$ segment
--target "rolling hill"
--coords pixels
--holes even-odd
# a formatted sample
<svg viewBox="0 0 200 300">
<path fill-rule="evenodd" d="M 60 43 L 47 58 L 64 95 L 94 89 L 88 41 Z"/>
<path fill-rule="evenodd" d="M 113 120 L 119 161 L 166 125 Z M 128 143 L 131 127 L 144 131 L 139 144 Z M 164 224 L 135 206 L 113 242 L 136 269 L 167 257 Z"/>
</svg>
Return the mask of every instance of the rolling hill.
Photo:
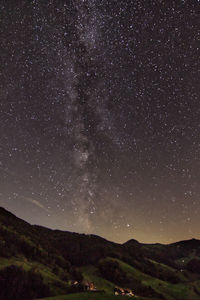
<svg viewBox="0 0 200 300">
<path fill-rule="evenodd" d="M 15 216 L 0 206 L 0 299 L 51 299 L 59 300 L 110 299 L 115 299 L 114 291 L 119 294 L 131 292 L 139 299 L 194 300 L 200 299 L 200 240 L 193 239 L 167 245 L 157 244 L 142 244 L 135 240 L 130 240 L 123 244 L 118 244 L 94 235 L 88 235 L 49 229 L 41 226 L 31 225 Z M 116 296 L 120 299 L 127 296 Z"/>
</svg>

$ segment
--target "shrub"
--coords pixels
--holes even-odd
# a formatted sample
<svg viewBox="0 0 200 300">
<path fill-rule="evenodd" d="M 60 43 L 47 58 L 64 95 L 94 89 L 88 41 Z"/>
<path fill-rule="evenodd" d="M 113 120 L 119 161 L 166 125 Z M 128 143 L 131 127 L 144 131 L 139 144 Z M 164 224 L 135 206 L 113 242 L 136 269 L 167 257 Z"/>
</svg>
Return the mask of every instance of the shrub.
<svg viewBox="0 0 200 300">
<path fill-rule="evenodd" d="M 110 281 L 111 281 L 117 284 L 123 284 L 128 282 L 129 280 L 127 277 L 127 275 L 120 267 L 118 262 L 117 261 L 109 260 L 103 260 L 105 261 L 101 261 L 98 265 L 98 267 L 103 277 Z"/>
</svg>

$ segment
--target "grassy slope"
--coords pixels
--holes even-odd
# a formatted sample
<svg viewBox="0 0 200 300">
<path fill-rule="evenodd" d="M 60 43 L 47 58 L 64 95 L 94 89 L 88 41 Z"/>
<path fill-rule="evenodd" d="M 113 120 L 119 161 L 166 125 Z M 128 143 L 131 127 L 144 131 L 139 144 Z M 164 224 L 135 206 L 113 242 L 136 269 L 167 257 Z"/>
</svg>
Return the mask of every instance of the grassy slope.
<svg viewBox="0 0 200 300">
<path fill-rule="evenodd" d="M 8 259 L 6 258 L 1 258 L 0 261 L 0 269 L 4 268 L 11 265 L 15 265 L 21 267 L 25 270 L 28 271 L 33 268 L 36 268 L 38 271 L 42 276 L 45 284 L 49 285 L 49 286 L 51 290 L 54 295 L 63 293 L 63 291 L 61 288 L 57 287 L 55 283 L 58 282 L 64 285 L 66 284 L 66 283 L 60 280 L 58 276 L 51 272 L 50 268 L 37 262 L 34 262 L 28 261 L 24 258 L 23 257 L 19 258 L 13 257 Z"/>
<path fill-rule="evenodd" d="M 186 282 L 187 280 L 183 273 L 169 266 L 162 263 L 157 262 L 153 260 L 149 259 L 150 262 L 154 264 L 155 268 L 159 271 L 160 269 L 164 271 L 170 271 L 175 273 L 178 278 L 179 278 L 181 282 Z"/>
<path fill-rule="evenodd" d="M 118 260 L 117 260 L 123 270 L 127 272 L 128 274 L 141 281 L 145 285 L 150 286 L 158 292 L 164 295 L 166 299 L 170 300 L 174 300 L 174 298 L 180 300 L 199 300 L 200 298 L 200 297 L 195 294 L 193 290 L 193 287 L 189 284 L 182 283 L 180 284 L 173 284 L 157 279 L 145 274 L 131 266 L 125 263 Z"/>
<path fill-rule="evenodd" d="M 99 276 L 98 275 L 98 270 L 96 267 L 92 266 L 88 266 L 80 268 L 80 270 L 82 273 L 85 280 L 89 281 L 94 282 L 94 283 L 98 290 L 103 290 L 107 293 L 109 294 L 113 294 L 113 289 L 114 291 L 115 284 L 114 284 L 103 278 Z"/>
<path fill-rule="evenodd" d="M 188 283 L 172 284 L 168 282 L 157 279 L 149 275 L 143 273 L 137 269 L 121 261 L 116 259 L 111 259 L 117 261 L 120 265 L 123 270 L 130 276 L 132 276 L 142 282 L 145 286 L 150 286 L 159 293 L 164 295 L 166 299 L 170 300 L 174 300 L 175 298 L 179 300 L 199 300 L 200 296 L 196 295 L 193 287 L 195 286 L 197 290 L 200 290 L 200 281 L 196 281 L 192 283 Z M 108 293 L 113 294 L 113 289 L 115 285 L 108 281 L 98 276 L 98 269 L 93 266 L 82 267 L 81 271 L 83 272 L 84 278 L 90 281 L 93 281 L 98 289 L 104 289 Z M 172 268 L 167 266 L 163 264 L 159 264 L 164 268 L 173 270 Z M 184 276 L 180 274 L 180 278 L 184 281 Z"/>
<path fill-rule="evenodd" d="M 177 299 L 180 300 L 199 300 L 200 296 L 197 296 L 194 292 L 194 287 L 200 291 L 200 281 L 196 281 L 191 283 L 179 284 L 171 284 L 165 281 L 160 280 L 143 273 L 135 268 L 121 261 L 116 259 L 111 260 L 117 260 L 121 267 L 128 275 L 133 277 L 141 281 L 145 286 L 150 286 L 158 292 L 164 295 L 166 299 L 171 300 Z M 85 299 L 92 300 L 100 300 L 98 299 L 113 300 L 117 298 L 113 294 L 114 284 L 106 280 L 99 276 L 97 267 L 91 266 L 85 266 L 80 269 L 85 279 L 91 281 L 96 285 L 97 289 L 104 290 L 106 293 L 95 294 L 91 293 L 85 293 L 75 294 L 45 298 L 45 300 L 71 300 L 87 300 Z M 25 270 L 29 270 L 35 267 L 42 275 L 44 279 L 44 282 L 49 284 L 55 296 L 64 292 L 54 284 L 56 282 L 60 282 L 65 283 L 60 280 L 48 267 L 38 263 L 28 261 L 22 257 L 23 258 L 17 258 L 13 257 L 8 259 L 4 258 L 1 258 L 0 263 L 0 269 L 13 264 L 19 266 L 23 267 Z M 118 295 L 117 299 L 122 299 Z M 167 268 L 169 267 L 164 265 L 162 266 Z M 147 298 L 152 300 L 154 298 Z M 141 297 L 136 299 L 142 299 Z"/>
</svg>

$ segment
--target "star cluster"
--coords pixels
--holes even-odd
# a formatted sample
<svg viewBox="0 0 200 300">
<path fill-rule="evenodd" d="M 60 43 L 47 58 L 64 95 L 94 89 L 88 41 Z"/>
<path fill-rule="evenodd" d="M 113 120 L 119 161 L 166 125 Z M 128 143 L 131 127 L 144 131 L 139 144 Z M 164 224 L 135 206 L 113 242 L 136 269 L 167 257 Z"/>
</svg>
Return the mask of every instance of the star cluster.
<svg viewBox="0 0 200 300">
<path fill-rule="evenodd" d="M 0 60 L 0 201 L 1 205 L 32 223 L 65 230 L 97 234 L 113 240 L 122 242 L 132 237 L 145 242 L 169 242 L 199 236 L 200 190 L 200 120 L 199 85 L 199 24 L 198 19 L 199 1 L 169 1 L 155 0 L 151 1 L 81 0 L 59 1 L 21 1 L 0 1 L 0 35 L 1 39 Z"/>
</svg>

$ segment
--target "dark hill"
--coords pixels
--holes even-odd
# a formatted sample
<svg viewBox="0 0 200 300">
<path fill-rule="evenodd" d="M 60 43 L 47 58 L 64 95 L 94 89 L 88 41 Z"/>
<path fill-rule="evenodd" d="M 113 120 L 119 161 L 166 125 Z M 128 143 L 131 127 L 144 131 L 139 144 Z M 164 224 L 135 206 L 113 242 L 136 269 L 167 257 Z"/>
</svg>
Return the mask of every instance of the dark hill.
<svg viewBox="0 0 200 300">
<path fill-rule="evenodd" d="M 187 240 L 174 243 L 166 245 L 158 244 L 145 244 L 141 245 L 141 249 L 143 250 L 144 255 L 148 257 L 163 263 L 173 266 L 178 266 L 177 262 L 178 260 L 186 258 L 186 262 L 188 260 L 187 258 L 195 256 L 200 256 L 200 240 L 194 239 L 190 239 L 192 240 Z"/>
<path fill-rule="evenodd" d="M 10 238 L 16 239 L 16 248 L 13 254 L 17 254 L 19 250 L 23 253 L 23 249 L 17 248 L 17 242 L 21 239 L 23 239 L 33 243 L 36 248 L 40 248 L 49 253 L 47 255 L 61 255 L 71 263 L 77 265 L 82 265 L 94 263 L 103 257 L 109 256 L 119 258 L 127 261 L 136 259 L 141 259 L 146 257 L 174 265 L 176 260 L 191 255 L 200 256 L 200 240 L 194 239 L 179 242 L 167 245 L 157 244 L 142 244 L 137 241 L 132 239 L 121 245 L 107 240 L 101 237 L 94 235 L 89 235 L 50 229 L 36 225 L 31 225 L 17 217 L 5 209 L 0 206 L 0 235 L 9 245 Z"/>
<path fill-rule="evenodd" d="M 105 239 L 95 235 L 88 235 L 49 229 L 41 226 L 31 225 L 17 217 L 3 208 L 0 208 L 0 235 L 1 239 L 5 244 L 7 248 L 7 255 L 13 255 L 22 254 L 28 257 L 32 257 L 35 252 L 38 259 L 44 259 L 40 256 L 46 252 L 50 256 L 62 256 L 71 263 L 77 265 L 83 265 L 93 263 L 97 261 L 101 258 L 109 255 L 120 257 L 123 253 L 123 248 L 118 244 L 108 241 Z M 11 245 L 11 240 L 15 241 L 15 245 Z M 29 248 L 30 252 L 24 250 Z"/>
<path fill-rule="evenodd" d="M 20 260 L 22 265 L 26 264 L 28 268 L 33 265 L 48 269 L 47 280 L 52 287 L 53 293 L 58 293 L 58 291 L 67 292 L 81 291 L 82 287 L 74 288 L 70 285 L 70 280 L 77 280 L 82 282 L 83 278 L 90 278 L 96 281 L 101 289 L 105 279 L 110 282 L 108 286 L 102 287 L 109 290 L 115 285 L 132 289 L 139 295 L 147 297 L 149 299 L 168 299 L 165 294 L 169 292 L 174 296 L 169 299 L 185 300 L 183 296 L 176 298 L 175 291 L 172 285 L 177 284 L 183 287 L 192 282 L 192 286 L 187 287 L 191 300 L 197 300 L 200 294 L 200 288 L 195 280 L 200 280 L 199 272 L 199 267 L 200 245 L 200 241 L 195 239 L 175 243 L 167 245 L 157 244 L 142 244 L 137 241 L 132 239 L 123 244 L 114 243 L 95 235 L 89 235 L 50 229 L 36 225 L 32 225 L 20 219 L 0 206 L 0 268 L 5 265 L 5 261 L 9 265 L 11 261 L 17 262 L 17 265 Z M 16 272 L 26 282 L 27 278 L 34 278 L 45 292 L 46 288 L 40 279 L 42 272 L 39 276 L 31 273 L 27 275 L 13 267 L 11 270 L 5 271 L 6 277 L 12 271 L 13 277 Z M 66 285 L 63 280 L 68 282 L 68 287 L 66 290 Z M 165 292 L 166 287 L 172 289 Z M 160 280 L 157 287 L 156 279 Z M 90 273 L 91 266 L 94 273 Z M 50 275 L 53 279 L 49 280 Z M 168 285 L 164 284 L 167 280 Z M 54 280 L 56 283 L 50 283 Z"/>
</svg>

